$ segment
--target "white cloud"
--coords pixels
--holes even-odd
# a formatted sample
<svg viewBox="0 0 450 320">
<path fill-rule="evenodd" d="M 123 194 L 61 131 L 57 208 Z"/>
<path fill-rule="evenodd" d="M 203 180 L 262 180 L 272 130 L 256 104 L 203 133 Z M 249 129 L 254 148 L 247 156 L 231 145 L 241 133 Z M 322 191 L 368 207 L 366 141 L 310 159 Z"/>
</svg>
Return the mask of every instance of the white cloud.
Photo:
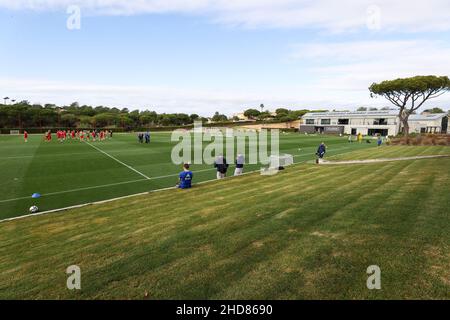
<svg viewBox="0 0 450 320">
<path fill-rule="evenodd" d="M 328 43 L 311 43 L 293 46 L 292 59 L 304 61 L 309 65 L 309 71 L 313 76 L 314 86 L 346 91 L 365 91 L 371 83 L 389 79 L 419 75 L 450 75 L 450 44 L 445 42 L 415 39 L 415 40 L 383 41 L 367 41 Z M 450 102 L 450 96 L 443 96 L 443 101 Z"/>
<path fill-rule="evenodd" d="M 327 30 L 333 32 L 353 31 L 360 29 L 366 29 L 368 21 L 376 14 L 371 8 L 379 8 L 380 15 L 381 31 L 399 31 L 403 32 L 424 31 L 441 31 L 450 29 L 450 2 L 446 0 L 413 1 L 409 0 L 347 0 L 343 1 L 327 0 L 223 0 L 70 0 L 0 0 L 0 7 L 18 10 L 24 9 L 35 10 L 64 10 L 70 5 L 76 4 L 81 6 L 83 11 L 92 14 L 102 14 L 127 15 L 153 13 L 183 13 L 208 16 L 212 21 L 229 25 L 235 25 L 253 28 L 313 28 Z"/>
<path fill-rule="evenodd" d="M 115 106 L 121 108 L 126 107 L 132 109 L 149 109 L 161 112 L 171 113 L 175 112 L 194 113 L 210 117 L 216 110 L 229 115 L 249 107 L 257 107 L 263 102 L 267 108 L 273 110 L 279 107 L 321 109 L 354 109 L 362 105 L 379 107 L 390 106 L 384 99 L 370 99 L 367 87 L 371 82 L 370 76 L 364 75 L 358 76 L 358 71 L 352 70 L 348 76 L 338 76 L 332 75 L 328 77 L 324 74 L 311 84 L 288 87 L 280 87 L 260 88 L 253 90 L 218 90 L 210 89 L 138 86 L 107 85 L 67 83 L 35 79 L 31 80 L 21 79 L 0 79 L 0 92 L 6 93 L 10 98 L 18 100 L 28 100 L 34 103 L 54 103 L 62 105 L 77 101 L 83 104 L 94 105 Z M 447 109 L 450 105 L 450 95 L 446 95 L 424 107 L 437 106 Z M 358 67 L 351 65 L 350 69 Z"/>
<path fill-rule="evenodd" d="M 367 87 L 373 82 L 389 79 L 425 74 L 450 75 L 450 46 L 447 42 L 423 39 L 408 40 L 348 41 L 325 43 L 307 43 L 292 46 L 291 58 L 294 66 L 299 61 L 308 68 L 301 71 L 310 75 L 307 83 L 281 87 L 275 85 L 249 90 L 217 90 L 213 88 L 188 88 L 124 86 L 120 83 L 108 85 L 62 83 L 54 81 L 17 79 L 0 79 L 0 91 L 20 99 L 27 99 L 34 102 L 66 104 L 75 101 L 88 104 L 124 107 L 153 108 L 160 112 L 194 112 L 208 116 L 217 110 L 230 114 L 249 106 L 257 106 L 262 103 L 269 107 L 350 108 L 362 105 L 384 106 L 389 104 L 381 99 L 370 99 Z M 335 32 L 353 31 L 367 27 L 368 8 L 380 8 L 381 32 L 385 30 L 399 31 L 450 30 L 450 2 L 446 0 L 429 0 L 425 2 L 374 0 L 349 0 L 340 2 L 328 0 L 274 0 L 197 0 L 185 1 L 143 0 L 135 1 L 111 0 L 0 0 L 0 6 L 16 10 L 64 10 L 68 5 L 79 4 L 84 12 L 91 14 L 108 14 L 127 15 L 151 13 L 179 13 L 205 16 L 218 23 L 255 28 L 313 28 Z M 448 108 L 450 104 L 450 93 L 431 104 Z"/>
<path fill-rule="evenodd" d="M 217 111 L 230 115 L 234 112 L 241 111 L 244 106 L 257 106 L 261 103 L 275 106 L 292 104 L 296 102 L 295 97 L 290 97 L 284 94 L 269 94 L 261 92 L 228 91 L 209 89 L 163 87 L 149 86 L 100 85 L 88 83 L 79 84 L 73 83 L 66 83 L 36 79 L 0 79 L 0 92 L 7 92 L 9 97 L 19 100 L 28 100 L 34 103 L 55 103 L 61 105 L 77 101 L 82 104 L 127 107 L 133 109 L 149 109 L 170 113 L 174 112 L 195 113 L 208 116 Z"/>
<path fill-rule="evenodd" d="M 173 112 L 196 113 L 204 115 L 210 115 L 217 110 L 230 115 L 247 107 L 255 107 L 262 103 L 272 109 L 279 107 L 326 109 L 340 108 L 351 109 L 362 105 L 379 107 L 390 105 L 383 99 L 370 99 L 368 88 L 371 83 L 393 78 L 432 74 L 439 75 L 450 75 L 450 45 L 444 41 L 416 40 L 353 41 L 325 43 L 309 43 L 292 46 L 291 62 L 294 64 L 300 61 L 302 65 L 307 65 L 306 71 L 310 76 L 305 83 L 298 83 L 290 86 L 273 84 L 251 89 L 246 88 L 241 90 L 229 89 L 218 90 L 212 87 L 194 87 L 148 86 L 104 85 L 88 83 L 78 84 L 53 81 L 17 79 L 0 79 L 0 91 L 18 100 L 25 99 L 40 103 L 68 104 L 74 101 L 87 104 L 135 108 L 150 108 L 160 112 Z M 448 109 L 450 105 L 450 93 L 428 103 L 425 107 L 437 106 Z"/>
</svg>

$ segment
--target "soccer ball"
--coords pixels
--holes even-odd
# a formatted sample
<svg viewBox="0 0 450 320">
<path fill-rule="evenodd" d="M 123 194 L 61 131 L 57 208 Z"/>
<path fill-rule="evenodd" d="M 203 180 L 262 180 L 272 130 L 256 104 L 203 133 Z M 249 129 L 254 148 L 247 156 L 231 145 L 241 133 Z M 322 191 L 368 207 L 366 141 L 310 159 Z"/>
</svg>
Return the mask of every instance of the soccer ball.
<svg viewBox="0 0 450 320">
<path fill-rule="evenodd" d="M 37 213 L 39 210 L 37 206 L 31 206 L 29 210 L 31 214 L 32 213 Z"/>
</svg>

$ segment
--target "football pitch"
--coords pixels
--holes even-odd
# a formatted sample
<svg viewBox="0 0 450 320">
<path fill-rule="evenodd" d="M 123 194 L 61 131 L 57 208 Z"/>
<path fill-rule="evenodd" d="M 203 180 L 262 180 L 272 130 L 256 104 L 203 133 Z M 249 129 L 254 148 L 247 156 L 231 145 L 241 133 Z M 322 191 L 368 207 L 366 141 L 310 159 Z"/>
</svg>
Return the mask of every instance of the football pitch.
<svg viewBox="0 0 450 320">
<path fill-rule="evenodd" d="M 169 132 L 152 133 L 150 144 L 140 144 L 135 134 L 115 134 L 111 140 L 86 143 L 70 139 L 62 143 L 54 138 L 52 142 L 44 142 L 41 135 L 31 135 L 26 144 L 21 136 L 5 135 L 0 137 L 0 220 L 29 214 L 29 207 L 36 204 L 41 211 L 45 211 L 151 191 L 174 186 L 181 169 L 179 165 L 174 165 L 171 160 L 171 152 L 176 143 L 171 141 Z M 292 134 L 280 134 L 280 153 L 293 154 L 295 163 L 311 161 L 320 142 L 324 141 L 328 147 L 328 157 L 370 147 L 375 148 L 375 143 L 348 143 L 346 137 Z M 215 179 L 215 169 L 210 165 L 193 165 L 191 168 L 194 173 L 194 183 Z M 259 170 L 262 165 L 247 165 L 244 172 Z M 33 193 L 41 193 L 41 198 L 35 200 L 31 197 Z M 231 166 L 227 176 L 232 175 L 235 166 Z M 203 142 L 205 147 L 209 142 Z"/>
<path fill-rule="evenodd" d="M 273 176 L 262 176 L 258 173 L 198 185 L 189 190 L 168 190 L 70 210 L 60 214 L 49 214 L 0 223 L 0 299 L 448 299 L 450 290 L 449 251 L 450 157 L 348 165 L 332 165 L 296 164 Z M 449 148 L 444 146 L 392 146 L 379 148 L 352 144 L 353 152 L 336 151 L 333 159 L 369 159 L 432 155 L 450 155 Z M 119 136 L 109 145 L 101 145 L 103 149 L 131 163 L 131 159 L 119 153 L 119 149 L 132 149 L 136 158 L 140 148 L 130 136 Z M 366 285 L 367 267 L 375 264 L 381 268 L 381 290 L 369 290 Z M 68 290 L 66 268 L 76 264 L 82 271 L 80 290 Z M 285 150 L 292 149 L 301 141 L 316 145 L 315 137 L 286 136 L 282 139 Z M 91 160 L 109 160 L 83 145 L 73 146 L 87 152 Z M 107 161 L 113 168 L 94 175 L 105 180 L 113 171 L 125 169 Z M 346 147 L 339 138 L 328 138 L 331 148 Z M 154 166 L 135 166 L 146 174 L 159 173 Z M 167 149 L 167 137 L 160 135 L 161 149 Z M 36 143 L 35 149 L 60 147 Z M 117 178 L 138 178 L 125 173 Z M 148 157 L 153 154 L 149 149 L 142 152 Z M 15 149 L 24 147 L 15 141 Z M 203 178 L 214 178 L 213 172 Z M 312 157 L 306 156 L 301 161 Z"/>
</svg>

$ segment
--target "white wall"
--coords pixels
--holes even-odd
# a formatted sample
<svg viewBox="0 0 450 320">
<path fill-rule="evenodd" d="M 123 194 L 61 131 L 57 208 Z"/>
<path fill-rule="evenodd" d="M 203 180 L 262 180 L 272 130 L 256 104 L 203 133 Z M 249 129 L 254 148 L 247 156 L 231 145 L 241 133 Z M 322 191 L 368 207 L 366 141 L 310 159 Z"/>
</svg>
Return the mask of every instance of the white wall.
<svg viewBox="0 0 450 320">
<path fill-rule="evenodd" d="M 398 134 L 398 124 L 397 117 L 388 117 L 376 116 L 378 117 L 373 117 L 349 118 L 349 124 L 344 126 L 344 134 L 351 134 L 352 128 L 356 129 L 357 133 L 360 133 L 367 136 L 369 129 L 387 129 L 390 136 L 394 136 Z M 308 119 L 313 119 L 316 126 L 327 126 L 321 124 L 321 119 L 331 119 L 330 125 L 338 125 L 338 119 L 346 119 L 345 115 L 337 117 L 329 117 L 325 116 L 316 118 L 304 118 L 303 124 L 309 125 L 306 121 Z M 375 119 L 379 119 L 381 118 L 386 119 L 388 124 L 386 125 L 373 125 Z"/>
<path fill-rule="evenodd" d="M 421 128 L 434 127 L 439 127 L 438 132 L 439 134 L 441 129 L 442 123 L 442 119 L 437 119 L 439 120 L 431 120 L 415 121 L 411 121 L 409 122 L 410 130 L 411 133 L 419 133 L 421 132 Z"/>
</svg>

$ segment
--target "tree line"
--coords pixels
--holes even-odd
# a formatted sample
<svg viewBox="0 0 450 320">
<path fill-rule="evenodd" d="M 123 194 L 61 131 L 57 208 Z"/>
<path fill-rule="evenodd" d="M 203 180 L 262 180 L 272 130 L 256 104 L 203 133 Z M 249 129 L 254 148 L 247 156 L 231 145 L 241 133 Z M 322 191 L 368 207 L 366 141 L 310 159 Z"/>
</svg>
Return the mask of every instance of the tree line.
<svg viewBox="0 0 450 320">
<path fill-rule="evenodd" d="M 254 109 L 248 109 L 244 111 L 244 116 L 250 119 L 263 121 L 266 120 L 273 120 L 279 122 L 289 122 L 297 120 L 305 114 L 309 112 L 318 112 L 329 111 L 327 110 L 313 110 L 315 111 L 305 109 L 301 110 L 291 110 L 284 108 L 277 108 L 274 113 L 272 113 L 266 110 L 266 111 Z M 233 120 L 237 120 L 235 116 Z M 262 106 L 261 110 L 263 108 L 263 104 Z"/>
<path fill-rule="evenodd" d="M 38 105 L 40 104 L 30 104 L 27 100 L 12 104 L 0 104 L 0 128 L 32 128 L 55 127 L 68 127 L 91 128 L 99 127 L 112 128 L 129 128 L 159 126 L 183 126 L 191 124 L 196 121 L 208 122 L 208 119 L 195 114 L 173 113 L 166 113 L 158 114 L 157 112 L 148 110 L 142 111 L 137 110 L 131 111 L 126 108 L 121 109 L 113 107 L 98 106 L 94 107 L 86 105 L 81 106 L 75 102 L 68 106 L 59 106 L 52 104 Z M 223 119 L 221 114 L 219 119 Z"/>
<path fill-rule="evenodd" d="M 169 126 L 187 126 L 193 124 L 194 121 L 222 123 L 238 121 L 236 117 L 228 117 L 216 111 L 210 118 L 203 117 L 196 114 L 174 113 L 158 113 L 154 111 L 146 110 L 142 111 L 136 110 L 131 111 L 125 107 L 121 109 L 113 107 L 80 105 L 76 102 L 66 106 L 58 106 L 54 104 L 32 104 L 27 101 L 13 102 L 11 99 L 10 103 L 5 102 L 0 105 L 0 128 L 76 128 L 94 128 L 98 127 L 107 128 L 131 128 Z M 261 112 L 255 109 L 247 109 L 244 113 L 251 120 L 270 121 L 283 122 L 296 120 L 309 110 L 292 111 L 287 109 L 280 108 L 276 110 L 275 115 L 268 112 Z"/>
</svg>

